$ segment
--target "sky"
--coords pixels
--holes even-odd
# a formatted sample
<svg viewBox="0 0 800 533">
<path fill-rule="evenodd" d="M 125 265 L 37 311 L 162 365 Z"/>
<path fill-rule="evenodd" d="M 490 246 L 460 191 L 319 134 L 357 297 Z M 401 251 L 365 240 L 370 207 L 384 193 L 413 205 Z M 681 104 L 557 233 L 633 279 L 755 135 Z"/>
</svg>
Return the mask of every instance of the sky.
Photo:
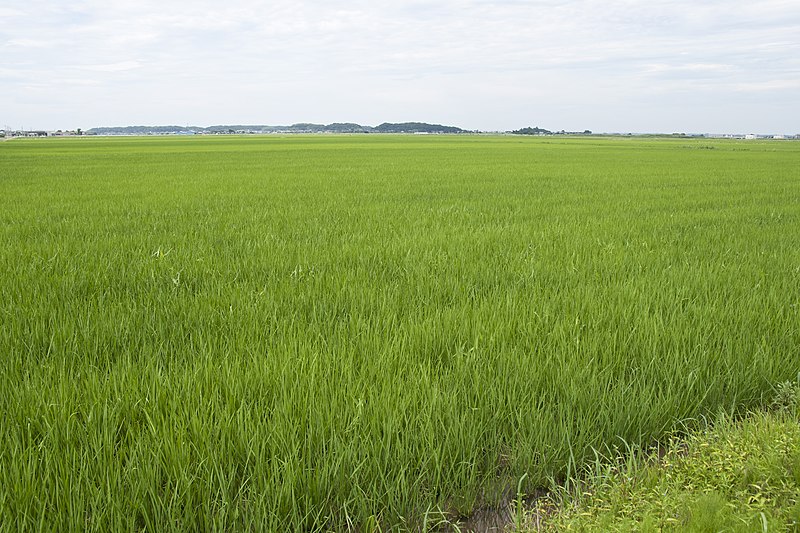
<svg viewBox="0 0 800 533">
<path fill-rule="evenodd" d="M 67 129 L 130 125 L 170 125 L 269 124 L 352 122 L 373 126 L 383 122 L 418 121 L 453 125 L 472 130 L 499 131 L 535 126 L 554 130 L 607 132 L 800 133 L 800 1 L 796 0 L 562 0 L 435 0 L 275 0 L 271 1 L 217 0 L 0 0 L 0 128 Z"/>
</svg>

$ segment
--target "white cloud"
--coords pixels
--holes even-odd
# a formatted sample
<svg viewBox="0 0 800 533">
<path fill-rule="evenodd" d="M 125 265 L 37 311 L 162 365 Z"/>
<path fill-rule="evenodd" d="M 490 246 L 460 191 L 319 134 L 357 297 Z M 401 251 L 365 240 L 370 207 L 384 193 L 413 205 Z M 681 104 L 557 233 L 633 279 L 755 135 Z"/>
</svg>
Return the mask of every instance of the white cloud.
<svg viewBox="0 0 800 533">
<path fill-rule="evenodd" d="M 788 90 L 795 90 L 800 89 L 800 78 L 793 79 L 782 79 L 748 83 L 739 83 L 734 86 L 735 90 L 743 92 L 772 92 Z"/>
<path fill-rule="evenodd" d="M 516 128 L 532 122 L 546 127 L 603 130 L 672 130 L 674 122 L 683 118 L 686 130 L 717 130 L 735 110 L 759 105 L 752 99 L 738 100 L 736 94 L 755 93 L 788 101 L 800 67 L 800 4 L 794 1 L 667 0 L 659 3 L 629 0 L 499 1 L 458 0 L 424 1 L 305 0 L 243 1 L 75 0 L 69 3 L 29 0 L 12 8 L 0 8 L 1 90 L 13 99 L 22 87 L 37 86 L 37 106 L 11 106 L 0 121 L 39 123 L 43 127 L 68 127 L 141 122 L 143 114 L 158 123 L 181 122 L 201 123 L 353 120 L 367 123 L 393 119 L 444 120 L 469 128 L 496 129 Z M 791 129 L 787 113 L 752 113 L 761 123 L 742 124 L 742 132 Z M 675 109 L 705 104 L 714 95 L 719 115 L 676 117 Z M 54 101 L 62 109 L 66 100 L 74 111 L 74 124 L 52 124 Z M 64 80 L 72 79 L 94 90 L 64 91 Z M 117 95 L 111 100 L 99 96 L 103 91 Z"/>
<path fill-rule="evenodd" d="M 96 72 L 122 72 L 137 69 L 141 67 L 141 63 L 138 61 L 122 61 L 120 62 L 107 64 L 93 65 L 83 65 L 79 69 Z"/>
<path fill-rule="evenodd" d="M 678 72 L 683 73 L 688 72 L 711 73 L 725 73 L 733 71 L 734 67 L 729 64 L 701 63 L 677 64 L 672 65 L 662 63 L 656 64 L 648 65 L 644 71 L 655 74 L 669 72 Z"/>
</svg>

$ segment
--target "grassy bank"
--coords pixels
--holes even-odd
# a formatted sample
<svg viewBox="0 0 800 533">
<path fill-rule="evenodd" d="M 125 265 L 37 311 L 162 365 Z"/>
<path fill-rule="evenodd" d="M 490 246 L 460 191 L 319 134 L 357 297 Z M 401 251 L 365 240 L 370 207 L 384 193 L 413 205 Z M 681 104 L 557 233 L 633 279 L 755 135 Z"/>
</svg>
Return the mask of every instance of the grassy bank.
<svg viewBox="0 0 800 533">
<path fill-rule="evenodd" d="M 723 416 L 702 430 L 672 440 L 665 451 L 644 452 L 633 450 L 616 462 L 600 460 L 584 470 L 584 476 L 576 479 L 570 487 L 562 489 L 539 501 L 535 512 L 521 515 L 522 531 L 645 532 L 675 531 L 692 532 L 787 532 L 800 530 L 800 433 L 797 383 L 784 383 L 778 389 L 778 401 L 739 420 Z"/>
<path fill-rule="evenodd" d="M 800 366 L 800 145 L 795 143 L 674 140 L 368 136 L 82 139 L 14 141 L 0 145 L 0 390 L 0 513 L 10 528 L 198 530 L 252 528 L 320 530 L 381 525 L 408 528 L 439 512 L 455 515 L 496 499 L 525 475 L 522 490 L 530 490 L 594 458 L 592 448 L 650 442 L 672 430 L 676 421 L 759 404 L 771 385 L 795 377 Z"/>
</svg>

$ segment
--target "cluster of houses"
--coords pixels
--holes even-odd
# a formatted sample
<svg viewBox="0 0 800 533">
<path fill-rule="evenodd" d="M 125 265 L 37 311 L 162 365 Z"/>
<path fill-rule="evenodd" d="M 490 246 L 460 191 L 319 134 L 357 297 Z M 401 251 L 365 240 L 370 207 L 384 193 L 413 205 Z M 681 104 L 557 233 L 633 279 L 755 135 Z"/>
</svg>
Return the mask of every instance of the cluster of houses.
<svg viewBox="0 0 800 533">
<path fill-rule="evenodd" d="M 73 136 L 79 136 L 84 134 L 80 128 L 76 130 L 71 130 L 65 131 L 59 130 L 55 131 L 35 130 L 0 130 L 0 137 L 8 138 L 25 137 L 50 137 Z"/>
<path fill-rule="evenodd" d="M 772 135 L 750 134 L 706 134 L 705 137 L 710 138 L 742 139 L 748 140 L 761 139 L 777 139 L 781 140 L 786 139 L 800 139 L 800 134 L 794 135 L 788 135 L 778 134 Z"/>
</svg>

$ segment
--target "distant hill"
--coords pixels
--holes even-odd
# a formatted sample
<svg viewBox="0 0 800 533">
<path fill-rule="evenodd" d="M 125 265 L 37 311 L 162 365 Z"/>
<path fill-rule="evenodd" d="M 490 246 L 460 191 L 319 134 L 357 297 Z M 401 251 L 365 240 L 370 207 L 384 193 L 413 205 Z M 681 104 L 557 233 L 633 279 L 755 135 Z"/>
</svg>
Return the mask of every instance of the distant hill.
<svg viewBox="0 0 800 533">
<path fill-rule="evenodd" d="M 221 134 L 284 133 L 427 133 L 434 134 L 445 133 L 449 134 L 466 133 L 466 131 L 458 127 L 418 122 L 406 123 L 384 123 L 374 127 L 361 125 L 353 123 L 333 123 L 328 125 L 309 123 L 300 123 L 287 126 L 253 125 L 218 125 L 206 127 L 192 126 L 142 126 L 98 127 L 87 130 L 85 134 L 102 135 L 138 135 Z"/>
<path fill-rule="evenodd" d="M 548 135 L 553 133 L 552 131 L 545 129 L 537 127 L 525 127 L 511 132 L 512 134 L 525 135 Z"/>
<path fill-rule="evenodd" d="M 591 135 L 592 131 L 587 129 L 583 131 L 567 131 L 563 130 L 557 131 L 552 131 L 537 127 L 525 127 L 511 132 L 511 134 L 522 135 L 565 135 L 563 134 L 572 135 Z"/>
<path fill-rule="evenodd" d="M 407 123 L 383 123 L 372 130 L 377 133 L 462 133 L 466 131 L 457 127 L 415 122 L 409 122 Z"/>
</svg>

